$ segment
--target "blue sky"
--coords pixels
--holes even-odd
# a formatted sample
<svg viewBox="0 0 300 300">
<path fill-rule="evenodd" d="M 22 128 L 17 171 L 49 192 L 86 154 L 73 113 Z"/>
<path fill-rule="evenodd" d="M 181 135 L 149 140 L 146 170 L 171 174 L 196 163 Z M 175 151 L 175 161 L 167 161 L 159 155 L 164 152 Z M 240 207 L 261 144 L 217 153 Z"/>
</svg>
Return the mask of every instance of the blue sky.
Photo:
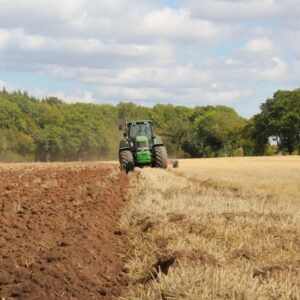
<svg viewBox="0 0 300 300">
<path fill-rule="evenodd" d="M 300 24 L 299 17 L 300 10 L 297 0 L 177 0 L 113 0 L 109 1 L 99 0 L 43 0 L 1 1 L 0 20 L 0 88 L 4 86 L 9 90 L 24 90 L 37 97 L 57 96 L 69 102 L 117 103 L 121 101 L 132 101 L 138 104 L 150 106 L 160 103 L 171 103 L 175 105 L 186 105 L 191 107 L 203 105 L 227 105 L 233 107 L 243 116 L 250 117 L 259 111 L 259 105 L 279 89 L 294 89 L 299 87 L 300 67 Z"/>
<path fill-rule="evenodd" d="M 167 6 L 168 6 L 172 8 L 178 8 L 179 6 L 179 5 L 178 1 L 174 0 L 164 0 L 163 3 Z"/>
</svg>

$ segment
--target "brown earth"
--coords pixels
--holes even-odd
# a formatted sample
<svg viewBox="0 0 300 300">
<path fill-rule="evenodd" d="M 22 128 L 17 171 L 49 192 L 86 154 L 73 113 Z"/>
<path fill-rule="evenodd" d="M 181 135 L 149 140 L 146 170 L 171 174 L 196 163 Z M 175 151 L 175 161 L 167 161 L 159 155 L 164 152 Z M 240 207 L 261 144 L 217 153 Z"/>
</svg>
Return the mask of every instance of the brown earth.
<svg viewBox="0 0 300 300">
<path fill-rule="evenodd" d="M 86 163 L 70 163 L 66 164 L 40 164 L 10 165 L 0 164 L 0 299 L 113 299 L 121 294 L 126 285 L 126 275 L 122 270 L 126 271 L 123 267 L 121 251 L 119 244 L 120 236 L 118 229 L 118 222 L 121 211 L 125 204 L 125 194 L 128 181 L 127 176 L 119 172 L 116 166 L 108 164 Z"/>
</svg>

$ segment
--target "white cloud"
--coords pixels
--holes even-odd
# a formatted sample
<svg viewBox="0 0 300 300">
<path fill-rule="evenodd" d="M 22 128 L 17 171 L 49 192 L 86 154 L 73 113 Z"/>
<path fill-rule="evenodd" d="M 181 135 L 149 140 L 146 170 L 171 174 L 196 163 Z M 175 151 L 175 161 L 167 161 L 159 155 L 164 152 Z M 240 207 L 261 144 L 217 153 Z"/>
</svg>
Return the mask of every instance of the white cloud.
<svg viewBox="0 0 300 300">
<path fill-rule="evenodd" d="M 138 99 L 144 103 L 149 105 L 154 100 L 159 99 L 163 101 L 170 98 L 170 94 L 159 89 L 155 88 L 136 87 L 118 86 L 112 86 L 107 85 L 97 88 L 96 90 L 98 97 L 105 99 L 110 99 L 116 102 L 127 100 L 133 100 Z"/>
<path fill-rule="evenodd" d="M 142 30 L 147 34 L 151 34 L 158 37 L 163 38 L 195 39 L 205 39 L 210 38 L 221 37 L 221 34 L 225 32 L 225 27 L 221 28 L 221 27 L 206 20 L 193 19 L 189 10 L 187 9 L 181 9 L 177 10 L 169 8 L 165 8 L 165 9 L 152 12 L 147 15 L 146 16 L 143 21 Z"/>
<path fill-rule="evenodd" d="M 276 48 L 275 44 L 270 39 L 264 38 L 259 38 L 255 39 L 251 39 L 246 45 L 244 49 L 246 51 L 251 53 L 258 54 L 262 53 L 267 54 L 272 53 Z"/>
<path fill-rule="evenodd" d="M 110 86 L 107 86 L 96 89 L 96 97 L 103 98 L 109 98 L 116 103 L 120 101 L 131 101 L 138 98 L 144 105 L 150 105 L 154 103 L 174 103 L 178 102 L 184 105 L 192 107 L 199 105 L 206 105 L 208 104 L 213 105 L 222 103 L 230 105 L 243 102 L 253 95 L 251 89 L 235 90 L 228 90 L 224 89 L 219 91 L 215 91 L 207 89 L 197 88 L 184 88 L 176 89 L 176 94 L 171 90 L 165 90 L 154 88 L 147 88 L 143 87 L 139 88 L 120 87 Z"/>
<path fill-rule="evenodd" d="M 43 99 L 51 97 L 56 97 L 59 99 L 63 99 L 65 102 L 70 103 L 78 102 L 83 103 L 95 103 L 96 101 L 94 93 L 88 90 L 79 90 L 81 89 L 71 91 L 53 90 L 35 88 L 27 92 L 31 95 L 40 99 Z M 26 88 L 21 88 L 21 90 L 26 90 Z"/>
<path fill-rule="evenodd" d="M 231 66 L 236 65 L 240 65 L 241 63 L 241 61 L 234 59 L 230 57 L 228 58 L 226 58 L 225 63 L 226 65 Z"/>
<path fill-rule="evenodd" d="M 149 45 L 128 44 L 106 43 L 99 39 L 89 38 L 86 39 L 73 37 L 65 38 L 55 38 L 38 35 L 34 35 L 26 34 L 23 28 L 18 28 L 10 30 L 1 30 L 0 36 L 7 47 L 11 46 L 23 50 L 35 50 L 51 52 L 62 52 L 60 51 L 85 54 L 100 53 L 107 53 L 124 55 L 124 54 L 133 56 L 138 55 L 149 54 L 159 50 L 160 54 L 163 46 Z"/>
<path fill-rule="evenodd" d="M 272 80 L 284 81 L 288 79 L 288 67 L 286 62 L 282 59 L 278 57 L 273 57 L 272 60 L 273 65 L 264 69 L 260 68 L 255 68 L 251 70 L 251 75 L 260 80 L 267 80 L 274 81 Z"/>
<path fill-rule="evenodd" d="M 288 52 L 292 51 L 294 55 L 298 58 L 300 58 L 300 31 L 299 29 L 293 30 L 290 29 L 284 33 L 284 35 L 282 38 L 284 47 L 286 52 Z"/>
<path fill-rule="evenodd" d="M 239 0 L 235 1 L 229 0 L 204 0 L 200 1 L 194 0 L 189 1 L 195 15 L 202 17 L 206 17 L 220 20 L 255 19 L 278 16 L 283 9 L 283 5 L 274 0 Z"/>
<path fill-rule="evenodd" d="M 8 1 L 4 0 L 0 0 L 0 8 L 1 6 L 0 14 L 1 22 L 9 26 L 18 27 L 17 24 L 23 24 L 21 25 L 31 26 L 43 20 L 44 20 L 44 25 L 48 22 L 53 20 L 58 21 L 67 21 L 79 17 L 83 12 L 88 2 L 84 0 L 66 0 L 62 1 L 40 0 L 41 1 L 33 0 L 12 0 Z M 11 18 L 12 15 L 18 18 Z"/>
<path fill-rule="evenodd" d="M 9 41 L 9 32 L 6 30 L 0 29 L 0 50 L 6 48 Z"/>
<path fill-rule="evenodd" d="M 242 101 L 248 98 L 252 95 L 252 91 L 249 89 L 245 89 L 243 90 L 222 90 L 218 92 L 211 92 L 213 91 L 200 93 L 200 96 L 204 99 L 208 100 L 210 103 L 215 104 L 223 103 L 224 104 L 231 104 Z"/>
<path fill-rule="evenodd" d="M 43 94 L 45 98 L 46 97 L 53 96 L 63 100 L 70 103 L 74 102 L 89 103 L 95 103 L 96 101 L 96 99 L 94 97 L 94 93 L 90 92 L 92 91 L 85 90 L 81 91 L 82 90 L 76 90 L 72 92 L 58 91 L 54 92 L 50 91 L 42 91 L 41 93 L 41 97 Z"/>
<path fill-rule="evenodd" d="M 209 72 L 204 70 L 203 71 L 188 67 L 151 67 L 127 68 L 119 70 L 87 68 L 72 68 L 53 65 L 47 65 L 42 72 L 58 79 L 73 79 L 80 78 L 84 82 L 102 86 L 106 85 L 115 86 L 142 86 L 162 88 L 169 87 L 191 87 L 206 84 L 211 80 Z"/>
</svg>

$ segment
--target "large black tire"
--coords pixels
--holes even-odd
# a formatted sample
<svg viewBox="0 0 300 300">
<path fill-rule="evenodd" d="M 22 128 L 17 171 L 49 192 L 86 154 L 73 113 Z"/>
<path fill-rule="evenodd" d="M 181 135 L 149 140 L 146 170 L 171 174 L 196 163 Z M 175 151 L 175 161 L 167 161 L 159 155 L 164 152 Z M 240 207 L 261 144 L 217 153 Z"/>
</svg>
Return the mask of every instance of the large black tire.
<svg viewBox="0 0 300 300">
<path fill-rule="evenodd" d="M 133 156 L 131 152 L 132 151 L 126 150 L 122 150 L 124 151 L 121 151 L 119 156 L 120 162 L 121 170 L 127 173 L 134 170 L 134 163 Z"/>
<path fill-rule="evenodd" d="M 163 146 L 157 146 L 153 148 L 154 162 L 154 167 L 158 168 L 162 168 L 166 169 L 168 166 L 168 158 L 166 148 Z"/>
</svg>

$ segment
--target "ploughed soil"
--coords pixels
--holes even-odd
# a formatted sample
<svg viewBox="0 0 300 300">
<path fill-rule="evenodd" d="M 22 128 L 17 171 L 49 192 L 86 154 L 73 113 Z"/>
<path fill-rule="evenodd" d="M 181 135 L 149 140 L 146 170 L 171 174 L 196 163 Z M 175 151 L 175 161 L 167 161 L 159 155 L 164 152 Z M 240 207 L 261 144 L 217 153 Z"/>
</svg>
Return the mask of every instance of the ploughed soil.
<svg viewBox="0 0 300 300">
<path fill-rule="evenodd" d="M 22 165 L 12 164 L 0 164 L 0 299 L 114 299 L 121 294 L 126 285 L 126 275 L 123 271 L 121 251 L 119 244 L 120 236 L 118 230 L 118 222 L 121 211 L 125 204 L 125 196 L 128 180 L 126 175 L 119 172 L 116 165 L 93 163 L 60 163 L 56 164 L 28 164 Z"/>
</svg>

